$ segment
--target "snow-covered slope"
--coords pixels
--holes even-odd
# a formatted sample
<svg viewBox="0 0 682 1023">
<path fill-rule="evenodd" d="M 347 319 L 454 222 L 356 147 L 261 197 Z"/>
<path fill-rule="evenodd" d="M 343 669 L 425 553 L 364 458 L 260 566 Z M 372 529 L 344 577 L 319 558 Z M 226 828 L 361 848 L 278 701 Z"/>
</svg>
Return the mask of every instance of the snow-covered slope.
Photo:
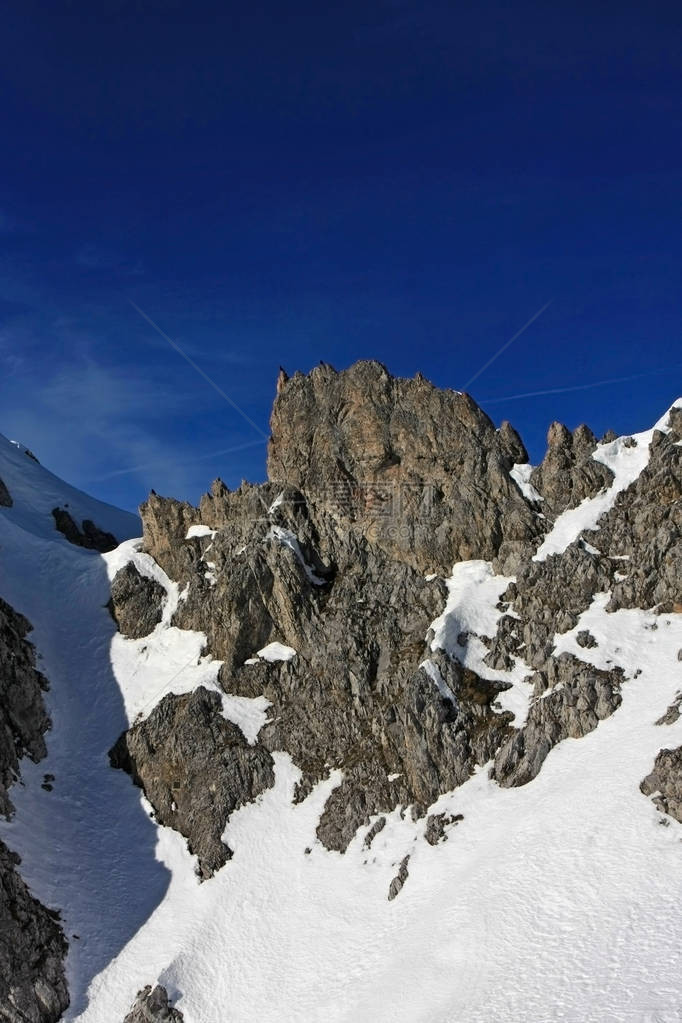
<svg viewBox="0 0 682 1023">
<path fill-rule="evenodd" d="M 22 874 L 36 896 L 49 907 L 60 908 L 70 946 L 68 974 L 74 1013 L 84 1008 L 86 985 L 132 936 L 165 887 L 163 871 L 153 862 L 154 830 L 126 781 L 107 767 L 107 750 L 126 724 L 121 693 L 112 670 L 110 652 L 115 626 L 107 609 L 109 586 L 105 563 L 97 552 L 71 545 L 56 529 L 51 509 L 67 505 L 75 518 L 88 517 L 121 540 L 140 531 L 139 519 L 92 499 L 57 479 L 16 445 L 2 438 L 0 445 L 0 473 L 14 504 L 0 509 L 0 592 L 5 600 L 29 619 L 35 629 L 30 637 L 39 654 L 39 666 L 52 685 L 45 699 L 53 726 L 47 737 L 48 757 L 38 764 L 22 761 L 22 783 L 11 790 L 17 814 L 11 823 L 0 822 L 0 836 L 22 856 Z M 47 773 L 56 776 L 51 793 L 40 786 Z M 138 899 L 131 905 L 129 892 L 139 879 Z M 120 914 L 127 902 L 129 913 Z"/>
<path fill-rule="evenodd" d="M 335 775 L 297 807 L 291 801 L 298 772 L 286 755 L 277 756 L 277 784 L 262 799 L 234 815 L 226 833 L 235 856 L 214 878 L 199 885 L 183 839 L 169 828 L 159 829 L 157 854 L 172 876 L 169 889 L 151 917 L 92 987 L 92 1002 L 82 1019 L 99 1023 L 120 1017 L 141 985 L 160 979 L 191 1023 L 234 1021 L 393 1021 L 437 1023 L 544 1020 L 675 1020 L 680 990 L 678 969 L 682 924 L 678 907 L 682 829 L 677 824 L 663 828 L 661 816 L 637 789 L 662 743 L 682 743 L 682 719 L 663 736 L 654 723 L 667 709 L 679 683 L 677 651 L 682 645 L 682 617 L 658 618 L 660 636 L 651 630 L 653 616 L 636 611 L 607 616 L 598 606 L 585 617 L 603 640 L 599 657 L 623 664 L 630 676 L 621 710 L 587 738 L 558 746 L 537 780 L 521 789 L 500 789 L 482 772 L 432 808 L 465 816 L 447 842 L 433 849 L 423 841 L 424 824 L 395 812 L 367 853 L 361 832 L 344 856 L 324 850 L 315 839 L 315 827 Z M 387 886 L 407 853 L 411 853 L 408 881 L 397 900 L 386 901 Z"/>
<path fill-rule="evenodd" d="M 112 534 L 121 541 L 139 533 L 140 525 L 138 517 L 95 499 L 64 482 L 36 461 L 21 443 L 6 438 L 0 434 L 0 476 L 8 490 L 14 503 L 12 509 L 5 512 L 9 520 L 21 528 L 29 535 L 54 539 L 54 520 L 50 512 L 56 507 L 68 509 L 73 518 L 78 520 L 91 519 L 102 529 Z"/>
<path fill-rule="evenodd" d="M 430 812 L 464 816 L 435 847 L 424 841 L 425 819 L 396 808 L 368 850 L 362 828 L 344 855 L 324 849 L 314 834 L 327 796 L 342 778 L 335 770 L 301 804 L 292 802 L 299 770 L 286 753 L 275 753 L 276 785 L 230 818 L 225 837 L 235 855 L 215 876 L 200 884 L 184 838 L 150 819 L 150 808 L 126 775 L 110 768 L 107 752 L 124 729 L 168 693 L 215 687 L 219 664 L 205 655 L 203 635 L 174 628 L 170 615 L 183 595 L 134 540 L 140 523 L 64 485 L 15 446 L 1 442 L 0 473 L 15 503 L 0 510 L 0 595 L 31 620 L 41 669 L 51 681 L 47 704 L 53 723 L 45 762 L 22 765 L 23 783 L 11 790 L 17 817 L 0 825 L 0 836 L 22 856 L 22 874 L 43 903 L 60 909 L 70 947 L 68 969 L 72 1005 L 65 1019 L 94 1023 L 120 1023 L 141 987 L 160 981 L 187 1023 L 357 1023 L 522 1023 L 680 1020 L 682 826 L 660 814 L 638 788 L 661 747 L 682 745 L 682 721 L 656 725 L 680 689 L 682 615 L 633 610 L 606 611 L 607 595 L 598 594 L 575 628 L 556 637 L 555 648 L 602 668 L 623 667 L 622 706 L 589 735 L 557 745 L 536 780 L 520 788 L 499 788 L 482 768 L 465 784 L 438 799 Z M 483 561 L 455 565 L 443 616 L 434 623 L 432 650 L 445 649 L 485 676 L 485 638 L 497 627 L 499 597 L 509 582 Z M 107 607 L 110 578 L 130 560 L 167 591 L 163 618 L 150 636 L 136 641 L 117 634 Z M 63 505 L 128 542 L 106 556 L 70 545 L 55 529 L 51 509 Z M 223 696 L 223 712 L 253 742 L 268 713 L 268 700 Z M 617 487 L 628 486 L 645 466 L 649 440 L 637 438 L 637 448 L 612 447 Z M 530 698 L 522 660 L 511 671 L 493 673 L 513 684 L 501 702 L 523 722 Z M 537 553 L 543 558 L 563 548 L 596 518 L 583 510 L 579 526 L 559 523 Z M 398 898 L 388 902 L 385 892 L 409 853 L 409 878 Z M 575 638 L 586 628 L 599 644 L 588 650 Z M 53 792 L 40 787 L 46 772 L 55 775 Z M 464 646 L 461 632 L 474 633 Z"/>
</svg>

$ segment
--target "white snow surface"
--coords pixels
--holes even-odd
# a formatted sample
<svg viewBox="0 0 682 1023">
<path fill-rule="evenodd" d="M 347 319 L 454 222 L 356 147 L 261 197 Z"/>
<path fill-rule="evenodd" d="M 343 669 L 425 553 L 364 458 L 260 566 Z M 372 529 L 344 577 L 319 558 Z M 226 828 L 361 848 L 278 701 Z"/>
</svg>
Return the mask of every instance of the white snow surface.
<svg viewBox="0 0 682 1023">
<path fill-rule="evenodd" d="M 270 662 L 281 661 L 289 661 L 296 657 L 297 653 L 295 649 L 279 642 L 274 641 L 257 651 L 256 657 Z"/>
<path fill-rule="evenodd" d="M 596 527 L 600 518 L 613 507 L 617 495 L 635 482 L 648 463 L 650 445 L 655 431 L 669 432 L 668 420 L 672 408 L 682 407 L 682 398 L 677 400 L 652 429 L 627 437 L 619 437 L 611 442 L 598 445 L 592 457 L 607 466 L 614 474 L 614 479 L 610 487 L 592 498 L 585 498 L 576 508 L 568 509 L 558 516 L 553 526 L 534 556 L 534 561 L 544 561 L 549 555 L 562 553 L 579 537 L 583 530 L 592 530 Z"/>
<path fill-rule="evenodd" d="M 276 497 L 271 504 L 268 509 L 268 516 L 274 513 L 276 509 L 282 505 L 284 501 L 284 491 L 281 491 Z"/>
<path fill-rule="evenodd" d="M 431 650 L 442 649 L 486 680 L 502 680 L 511 684 L 511 688 L 499 694 L 497 701 L 500 710 L 511 711 L 515 716 L 514 725 L 519 728 L 526 722 L 533 687 L 526 681 L 533 671 L 519 658 L 515 659 L 513 668 L 509 671 L 489 668 L 484 659 L 489 651 L 484 639 L 494 637 L 502 612 L 496 606 L 501 596 L 514 578 L 494 574 L 491 563 L 479 559 L 455 564 L 452 575 L 446 580 L 448 598 L 444 611 L 432 624 Z M 437 666 L 425 661 L 424 666 L 442 692 L 443 680 L 438 681 L 431 670 Z"/>
<path fill-rule="evenodd" d="M 528 500 L 534 502 L 541 502 L 543 498 L 531 483 L 530 479 L 534 466 L 529 463 L 515 463 L 509 473 L 509 474 L 517 485 L 524 497 Z"/>
<path fill-rule="evenodd" d="M 189 527 L 186 535 L 186 539 L 206 537 L 207 536 L 214 538 L 217 531 L 204 524 L 196 524 Z"/>
<path fill-rule="evenodd" d="M 276 526 L 271 526 L 266 538 L 278 541 L 281 544 L 291 550 L 294 555 L 302 567 L 309 581 L 316 585 L 324 585 L 325 581 L 317 576 L 308 564 L 305 559 L 298 540 L 294 533 L 282 527 Z"/>
<path fill-rule="evenodd" d="M 0 825 L 0 836 L 23 857 L 21 869 L 37 898 L 61 910 L 70 946 L 68 970 L 72 1004 L 64 1019 L 86 1023 L 119 1023 L 143 984 L 164 983 L 188 1023 L 540 1023 L 672 1023 L 680 1019 L 681 876 L 682 826 L 663 817 L 638 789 L 660 748 L 682 744 L 682 718 L 672 725 L 655 726 L 679 690 L 682 616 L 625 610 L 606 614 L 607 595 L 598 596 L 572 632 L 556 638 L 556 646 L 600 666 L 622 665 L 626 674 L 621 708 L 584 739 L 563 741 L 550 753 L 538 778 L 522 788 L 499 789 L 482 769 L 456 792 L 441 796 L 431 810 L 465 815 L 445 843 L 432 848 L 423 839 L 424 822 L 397 808 L 367 851 L 362 829 L 343 856 L 323 849 L 314 833 L 327 796 L 342 776 L 334 771 L 300 805 L 292 802 L 298 770 L 285 753 L 276 754 L 276 786 L 232 816 L 224 835 L 235 856 L 213 879 L 200 884 L 182 836 L 155 824 L 127 774 L 110 769 L 106 752 L 160 684 L 175 686 L 172 673 L 198 684 L 210 682 L 217 664 L 201 657 L 200 634 L 175 635 L 169 619 L 180 594 L 132 542 L 106 558 L 70 545 L 55 530 L 49 511 L 66 500 L 103 527 L 128 537 L 138 532 L 135 517 L 110 516 L 30 462 L 26 476 L 0 445 L 0 473 L 17 503 L 0 511 L 0 594 L 31 620 L 41 668 L 50 680 L 48 758 L 37 765 L 22 761 L 23 784 L 12 787 L 16 818 Z M 506 583 L 483 562 L 467 563 L 452 572 L 447 609 L 435 625 L 434 645 L 461 652 L 479 670 L 484 647 L 470 639 L 463 651 L 456 638 L 465 629 L 487 637 L 494 632 L 497 600 Z M 107 611 L 108 573 L 131 558 L 166 586 L 164 620 L 147 640 L 122 640 Z M 409 877 L 397 899 L 386 900 L 388 885 L 409 852 Z M 579 648 L 574 637 L 587 627 L 599 643 L 594 649 Z M 53 793 L 39 787 L 45 772 L 56 774 Z"/>
<path fill-rule="evenodd" d="M 55 532 L 55 523 L 51 513 L 54 508 L 61 507 L 68 511 L 80 529 L 83 519 L 91 519 L 99 528 L 112 533 L 119 541 L 140 533 L 141 524 L 138 517 L 95 499 L 64 482 L 28 455 L 24 446 L 15 441 L 10 441 L 0 433 L 0 477 L 5 483 L 14 502 L 14 509 L 0 510 L 9 513 L 12 520 L 21 522 L 22 528 L 36 536 L 52 539 L 71 546 L 61 534 Z"/>
</svg>

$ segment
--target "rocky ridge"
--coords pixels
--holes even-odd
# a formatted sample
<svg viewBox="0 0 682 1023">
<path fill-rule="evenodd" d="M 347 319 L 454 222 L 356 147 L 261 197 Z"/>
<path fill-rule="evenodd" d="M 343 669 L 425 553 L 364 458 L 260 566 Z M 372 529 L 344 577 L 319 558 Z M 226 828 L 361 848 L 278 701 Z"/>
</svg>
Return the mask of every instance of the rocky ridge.
<svg viewBox="0 0 682 1023">
<path fill-rule="evenodd" d="M 113 756 L 143 787 L 160 822 L 178 828 L 199 855 L 199 870 L 207 877 L 231 855 L 219 838 L 232 810 L 272 783 L 270 754 L 286 750 L 302 771 L 299 800 L 334 768 L 344 776 L 328 799 L 316 833 L 325 847 L 343 851 L 361 826 L 373 827 L 397 805 L 422 818 L 438 795 L 456 788 L 486 763 L 502 786 L 523 785 L 535 777 L 554 744 L 585 735 L 618 708 L 626 678 L 621 670 L 602 670 L 568 655 L 553 656 L 554 637 L 573 628 L 598 592 L 612 591 L 612 606 L 672 608 L 679 602 L 680 410 L 671 412 L 668 432 L 654 431 L 649 462 L 637 481 L 619 494 L 594 531 L 582 533 L 561 552 L 536 561 L 537 548 L 560 514 L 609 489 L 614 472 L 594 457 L 598 442 L 585 426 L 572 433 L 554 423 L 543 463 L 531 474 L 532 494 L 518 483 L 513 471 L 528 458 L 520 438 L 508 423 L 498 430 L 468 396 L 437 389 L 422 378 L 395 380 L 379 363 L 360 363 L 340 373 L 323 364 L 307 376 L 280 374 L 271 423 L 267 482 L 230 491 L 218 480 L 197 507 L 152 494 L 142 508 L 145 549 L 183 591 L 173 624 L 206 633 L 208 651 L 223 663 L 218 680 L 227 694 L 267 697 L 273 708 L 253 747 L 241 746 L 232 730 L 216 725 L 220 702 L 200 690 L 193 698 L 167 696 L 160 710 L 122 736 Z M 445 578 L 455 562 L 488 561 L 499 576 L 514 576 L 499 600 L 497 629 L 484 639 L 486 657 L 480 665 L 472 655 L 480 638 L 463 630 L 450 650 L 434 649 L 434 624 L 446 601 Z M 114 613 L 122 629 L 137 630 L 140 584 L 115 580 Z M 525 721 L 504 708 L 504 695 L 521 669 L 532 695 Z M 201 771 L 195 765 L 214 764 L 209 810 L 193 815 L 182 808 L 207 803 Z M 292 651 L 287 660 L 268 659 L 256 653 L 274 643 Z M 180 771 L 177 750 L 185 745 L 194 751 Z M 623 579 L 624 558 L 637 568 Z"/>
</svg>

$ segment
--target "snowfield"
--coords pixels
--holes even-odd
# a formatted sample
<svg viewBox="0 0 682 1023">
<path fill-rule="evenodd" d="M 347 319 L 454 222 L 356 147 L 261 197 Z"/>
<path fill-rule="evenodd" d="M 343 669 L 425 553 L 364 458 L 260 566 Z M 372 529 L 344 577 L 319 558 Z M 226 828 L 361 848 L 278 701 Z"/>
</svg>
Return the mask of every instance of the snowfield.
<svg viewBox="0 0 682 1023">
<path fill-rule="evenodd" d="M 299 806 L 291 803 L 298 770 L 286 754 L 276 754 L 276 785 L 232 816 L 224 835 L 235 856 L 214 878 L 200 884 L 184 838 L 158 825 L 128 776 L 109 767 L 107 752 L 130 721 L 147 712 L 168 692 L 187 692 L 200 685 L 215 689 L 218 663 L 202 656 L 204 636 L 171 627 L 172 612 L 182 594 L 138 547 L 139 521 L 68 488 L 9 442 L 0 439 L 0 473 L 14 499 L 14 508 L 0 508 L 0 594 L 32 622 L 41 668 L 52 683 L 46 702 L 53 721 L 46 760 L 37 765 L 22 761 L 23 783 L 10 791 L 18 812 L 11 823 L 0 822 L 0 836 L 22 856 L 22 874 L 43 903 L 60 908 L 69 943 L 70 1022 L 120 1023 L 142 985 L 162 982 L 188 1023 L 660 1023 L 680 1021 L 682 922 L 682 826 L 662 816 L 638 788 L 661 747 L 682 744 L 682 724 L 655 726 L 681 687 L 682 616 L 625 610 L 606 614 L 607 595 L 598 595 L 575 629 L 556 638 L 556 647 L 601 667 L 624 667 L 623 706 L 584 739 L 563 741 L 550 753 L 538 778 L 522 788 L 501 789 L 481 770 L 461 788 L 440 798 L 431 810 L 465 815 L 446 842 L 432 848 L 423 838 L 424 824 L 397 808 L 367 851 L 361 831 L 344 855 L 326 851 L 314 834 L 326 797 L 342 776 L 335 771 Z M 495 576 L 485 561 L 454 566 L 447 605 L 433 628 L 432 647 L 450 650 L 484 676 L 485 636 L 493 636 L 499 614 L 494 605 L 510 580 Z M 118 636 L 108 611 L 109 579 L 128 560 L 163 584 L 167 595 L 163 621 L 144 641 Z M 75 518 L 86 516 L 127 542 L 106 557 L 72 546 L 54 529 L 51 508 L 67 502 Z M 635 448 L 607 445 L 599 455 L 617 474 L 607 498 L 644 466 L 648 443 L 639 436 Z M 223 711 L 253 743 L 267 716 L 268 701 L 223 696 Z M 600 511 L 584 509 L 550 533 L 537 556 L 558 551 Z M 521 720 L 530 700 L 526 666 L 517 661 L 505 699 Z M 410 874 L 398 898 L 387 901 L 388 886 L 407 852 Z M 583 650 L 574 637 L 588 627 L 600 646 Z M 54 792 L 40 789 L 45 772 L 55 774 Z M 463 648 L 457 641 L 462 631 L 473 633 Z"/>
</svg>

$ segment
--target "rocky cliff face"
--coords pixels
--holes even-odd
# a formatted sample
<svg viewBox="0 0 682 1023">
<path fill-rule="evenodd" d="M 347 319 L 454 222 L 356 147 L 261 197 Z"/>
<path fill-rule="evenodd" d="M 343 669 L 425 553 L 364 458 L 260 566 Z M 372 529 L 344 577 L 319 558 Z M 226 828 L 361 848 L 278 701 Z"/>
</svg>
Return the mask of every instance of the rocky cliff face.
<svg viewBox="0 0 682 1023">
<path fill-rule="evenodd" d="M 636 483 L 621 493 L 594 533 L 580 533 L 565 549 L 542 560 L 534 558 L 539 544 L 562 512 L 609 490 L 615 475 L 593 456 L 598 442 L 585 426 L 571 433 L 557 423 L 550 428 L 547 457 L 529 477 L 537 494 L 518 484 L 514 466 L 528 462 L 522 442 L 509 423 L 498 429 L 467 395 L 438 390 L 424 379 L 396 380 L 378 363 L 360 363 L 341 373 L 322 365 L 307 376 L 280 374 L 272 416 L 267 483 L 231 492 L 218 480 L 197 508 L 152 494 L 142 509 L 146 550 L 183 591 L 173 624 L 205 632 L 209 653 L 223 661 L 219 680 L 226 694 L 266 696 L 272 708 L 254 746 L 247 750 L 218 719 L 220 702 L 207 695 L 169 696 L 151 717 L 122 738 L 113 756 L 143 787 L 160 821 L 178 828 L 198 853 L 201 872 L 206 877 L 230 857 L 219 838 L 232 810 L 272 783 L 268 754 L 286 750 L 303 772 L 298 799 L 336 768 L 344 778 L 328 799 L 316 833 L 326 847 L 343 851 L 359 827 L 401 805 L 419 817 L 439 795 L 462 784 L 478 766 L 492 762 L 493 777 L 503 786 L 523 785 L 535 777 L 554 744 L 585 735 L 618 708 L 625 679 L 620 669 L 597 669 L 568 655 L 554 656 L 554 637 L 573 628 L 598 593 L 611 590 L 613 606 L 670 607 L 679 599 L 680 414 L 671 415 L 670 433 L 655 432 L 649 466 Z M 475 630 L 456 632 L 446 649 L 438 649 L 432 626 L 448 598 L 443 581 L 455 563 L 473 559 L 488 561 L 501 580 L 497 630 L 483 639 L 485 660 L 475 669 L 470 654 L 481 642 Z M 115 615 L 126 634 L 138 635 L 149 610 L 139 609 L 140 586 L 120 577 L 115 584 Z M 503 697 L 520 669 L 532 694 L 527 717 L 505 710 Z M 272 643 L 287 651 L 285 660 L 257 655 Z M 213 764 L 207 805 L 204 760 Z M 622 580 L 622 558 L 632 558 L 633 572 Z M 156 609 L 144 628 L 160 618 L 158 602 L 149 601 Z"/>
<path fill-rule="evenodd" d="M 12 783 L 18 779 L 20 758 L 27 755 L 36 763 L 46 755 L 44 734 L 51 725 L 43 703 L 43 691 L 48 688 L 47 680 L 37 669 L 34 649 L 26 638 L 31 629 L 30 623 L 0 598 L 0 813 L 8 818 L 13 809 L 8 790 Z"/>
<path fill-rule="evenodd" d="M 516 431 L 506 422 L 499 430 L 467 394 L 437 389 L 421 376 L 410 380 L 393 378 L 380 363 L 362 361 L 341 374 L 322 364 L 308 375 L 281 376 L 271 421 L 268 474 L 271 480 L 299 488 L 315 506 L 325 508 L 341 534 L 351 531 L 368 537 L 392 557 L 425 572 L 449 573 L 454 562 L 476 558 L 506 560 L 510 553 L 539 534 L 535 518 L 508 473 L 514 464 L 527 462 L 527 453 Z"/>
<path fill-rule="evenodd" d="M 33 897 L 18 872 L 20 858 L 0 842 L 0 1019 L 5 1023 L 57 1023 L 69 1003 L 64 968 L 67 944 L 59 922 L 59 914 L 49 910 Z"/>
<path fill-rule="evenodd" d="M 55 1023 L 69 1004 L 64 968 L 67 945 L 59 923 L 59 914 L 46 908 L 32 896 L 18 871 L 20 859 L 0 840 L 0 1020 L 10 1023 Z M 13 810 L 9 792 L 10 785 L 20 777 L 20 759 L 26 755 L 36 762 L 46 756 L 44 734 L 51 724 L 43 703 L 43 694 L 48 682 L 36 668 L 35 652 L 26 638 L 31 628 L 30 623 L 0 598 L 0 813 L 9 818 Z"/>
<path fill-rule="evenodd" d="M 173 827 L 187 837 L 190 851 L 197 855 L 202 877 L 209 877 L 227 861 L 231 852 L 220 840 L 230 814 L 274 783 L 271 758 L 262 746 L 249 746 L 238 726 L 221 717 L 219 696 L 200 687 L 192 694 L 176 697 L 167 697 L 156 706 L 148 718 L 123 735 L 111 754 L 112 766 L 127 770 L 143 789 L 154 806 L 159 821 Z"/>
</svg>

